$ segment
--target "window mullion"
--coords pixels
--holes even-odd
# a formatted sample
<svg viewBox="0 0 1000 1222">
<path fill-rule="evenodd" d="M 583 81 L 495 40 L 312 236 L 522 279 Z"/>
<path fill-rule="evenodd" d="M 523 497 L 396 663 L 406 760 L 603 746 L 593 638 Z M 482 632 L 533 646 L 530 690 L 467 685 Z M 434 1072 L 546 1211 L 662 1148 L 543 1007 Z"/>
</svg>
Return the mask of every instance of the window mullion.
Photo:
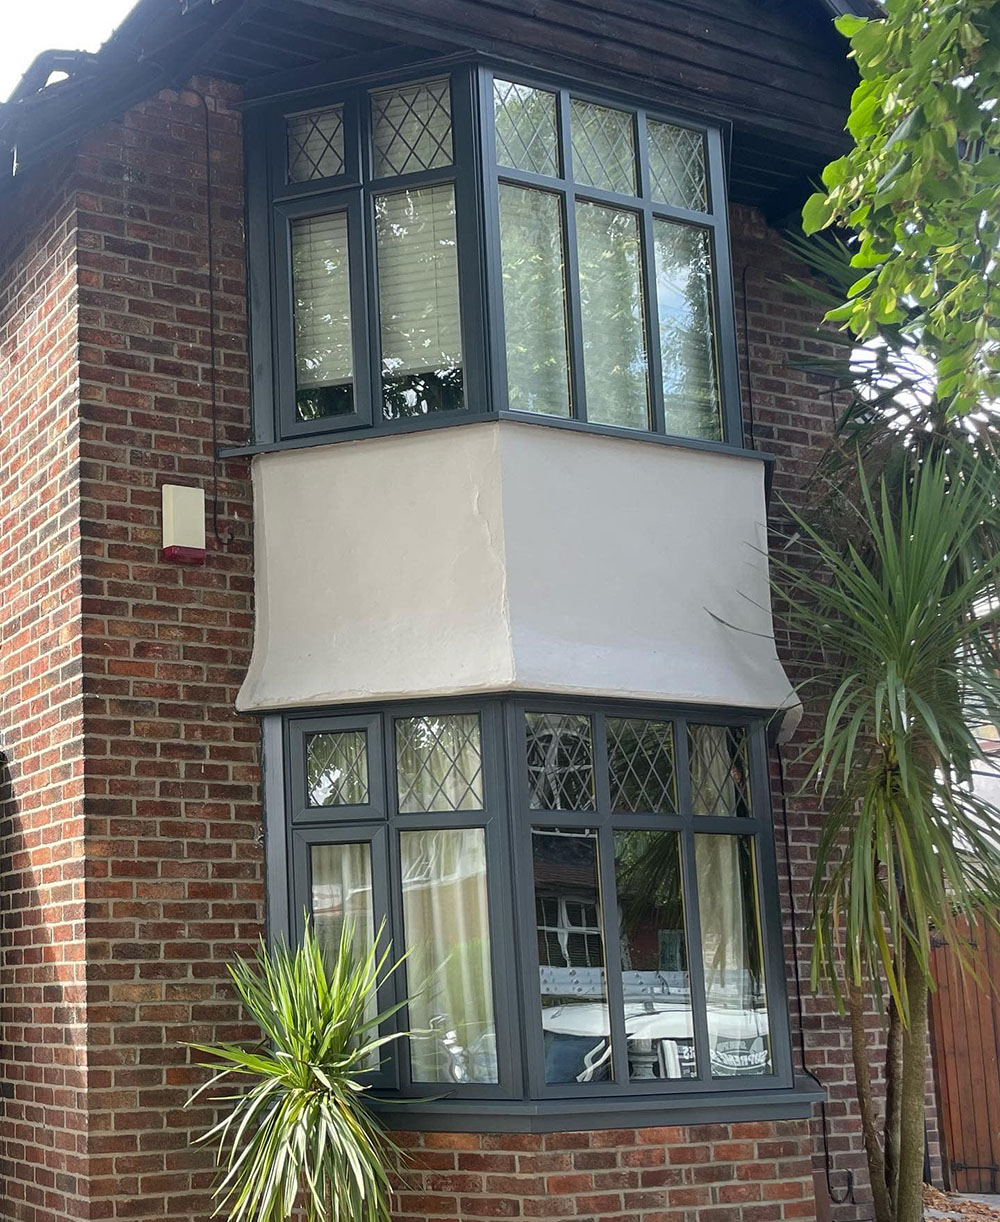
<svg viewBox="0 0 1000 1222">
<path fill-rule="evenodd" d="M 494 113 L 493 72 L 487 69 L 480 69 L 478 80 L 479 149 L 480 191 L 483 204 L 483 222 L 485 233 L 483 264 L 486 294 L 484 304 L 487 346 L 487 384 L 491 399 L 488 407 L 495 412 L 509 407 L 509 399 L 503 290 L 503 273 L 500 230 L 499 190 Z"/>
<path fill-rule="evenodd" d="M 685 817 L 686 825 L 681 835 L 682 880 L 687 944 L 687 958 L 696 1061 L 697 1079 L 704 1082 L 711 1082 L 711 1053 L 708 1030 L 707 1001 L 701 939 L 700 913 L 693 831 L 690 820 L 691 800 L 686 723 L 679 721 L 675 723 L 675 747 L 678 794 L 678 809 Z"/>
<path fill-rule="evenodd" d="M 639 176 L 639 194 L 643 202 L 641 218 L 641 250 L 647 350 L 647 361 L 653 432 L 665 433 L 665 417 L 663 400 L 662 355 L 659 337 L 658 312 L 653 221 L 649 203 L 650 185 L 646 115 L 644 109 L 636 113 L 636 138 Z"/>
<path fill-rule="evenodd" d="M 403 915 L 401 853 L 399 837 L 401 820 L 390 813 L 388 824 L 387 849 L 389 892 L 385 909 L 392 932 L 393 960 L 398 960 L 404 954 L 406 934 Z M 398 1068 L 400 1088 L 404 1094 L 412 1090 L 411 1052 L 409 1040 L 404 1037 L 394 1042 L 394 1061 Z M 397 1001 L 405 1001 L 423 986 L 423 982 L 410 980 L 408 966 L 406 960 L 395 974 Z M 396 1015 L 397 1029 L 408 1030 L 411 1026 L 408 1004 Z M 391 736 L 391 720 L 387 726 L 387 736 Z M 391 752 L 386 749 L 387 768 Z"/>
<path fill-rule="evenodd" d="M 483 142 L 478 138 L 479 110 L 477 103 L 479 79 L 475 69 L 470 68 L 452 75 L 454 165 L 456 200 L 456 228 L 458 247 L 460 332 L 462 337 L 462 353 L 465 411 L 496 409 L 489 399 L 489 354 L 485 282 L 486 244 L 480 220 L 484 207 L 480 166 Z"/>
<path fill-rule="evenodd" d="M 367 345 L 367 358 L 365 362 L 370 391 L 372 422 L 376 426 L 382 422 L 383 411 L 381 332 L 376 241 L 375 236 L 375 193 L 367 186 L 362 192 L 362 245 L 367 291 L 364 297 Z"/>
<path fill-rule="evenodd" d="M 723 406 L 723 440 L 733 445 L 744 446 L 733 273 L 728 230 L 720 221 L 724 218 L 726 205 L 725 168 L 721 132 L 709 129 L 706 136 L 709 199 L 712 217 L 717 221 L 711 232 L 711 247 L 715 314 L 717 358 L 719 365 L 719 390 Z"/>
<path fill-rule="evenodd" d="M 605 818 L 598 828 L 598 852 L 600 897 L 604 928 L 605 983 L 608 1005 L 613 1080 L 619 1085 L 627 1085 L 629 1081 L 628 1051 L 625 1024 L 624 991 L 621 967 L 621 939 L 615 878 L 615 850 L 613 829 Z"/>
<path fill-rule="evenodd" d="M 576 205 L 573 187 L 573 165 L 570 117 L 570 93 L 560 89 L 558 96 L 559 133 L 565 185 L 562 192 L 567 304 L 570 356 L 570 372 L 572 388 L 572 417 L 585 422 L 587 416 L 582 318 L 575 209 Z"/>
</svg>

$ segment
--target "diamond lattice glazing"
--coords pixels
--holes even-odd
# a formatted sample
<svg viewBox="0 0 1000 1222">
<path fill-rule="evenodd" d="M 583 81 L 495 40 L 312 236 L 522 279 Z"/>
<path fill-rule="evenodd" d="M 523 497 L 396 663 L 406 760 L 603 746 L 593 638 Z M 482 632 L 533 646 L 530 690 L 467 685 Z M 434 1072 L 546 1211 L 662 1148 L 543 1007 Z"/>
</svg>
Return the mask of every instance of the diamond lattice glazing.
<svg viewBox="0 0 1000 1222">
<path fill-rule="evenodd" d="M 571 104 L 571 124 L 574 178 L 577 182 L 626 195 L 634 195 L 636 191 L 633 116 L 626 112 L 572 99 Z"/>
<path fill-rule="evenodd" d="M 590 717 L 568 714 L 526 713 L 526 742 L 530 808 L 546 810 L 594 810 L 594 768 Z"/>
<path fill-rule="evenodd" d="M 707 184 L 703 138 L 698 132 L 650 119 L 647 124 L 650 185 L 651 199 L 674 206 L 700 211 L 707 210 Z"/>
<path fill-rule="evenodd" d="M 691 724 L 688 730 L 688 740 L 692 812 L 696 815 L 724 815 L 749 816 L 751 812 L 748 743 L 745 730 L 740 727 Z"/>
<path fill-rule="evenodd" d="M 674 813 L 676 809 L 673 728 L 672 723 L 620 718 L 607 718 L 607 733 L 610 789 L 612 809 L 619 812 Z"/>
<path fill-rule="evenodd" d="M 364 731 L 345 731 L 341 732 L 313 734 L 306 740 L 308 804 L 313 807 L 362 805 L 368 802 L 369 795 L 366 738 Z"/>
<path fill-rule="evenodd" d="M 345 164 L 344 143 L 343 106 L 338 106 L 291 117 L 287 121 L 287 144 L 288 178 L 292 183 L 336 176 L 343 172 Z"/>
<path fill-rule="evenodd" d="M 556 94 L 497 78 L 494 82 L 494 101 L 497 159 L 499 164 L 548 176 L 559 176 L 559 155 L 556 119 Z"/>
<path fill-rule="evenodd" d="M 400 813 L 470 810 L 483 809 L 482 751 L 479 718 L 476 714 L 414 717 L 397 719 L 395 724 L 396 763 Z"/>
<path fill-rule="evenodd" d="M 372 111 L 375 177 L 389 177 L 451 165 L 453 157 L 449 79 L 445 78 L 372 93 Z"/>
</svg>

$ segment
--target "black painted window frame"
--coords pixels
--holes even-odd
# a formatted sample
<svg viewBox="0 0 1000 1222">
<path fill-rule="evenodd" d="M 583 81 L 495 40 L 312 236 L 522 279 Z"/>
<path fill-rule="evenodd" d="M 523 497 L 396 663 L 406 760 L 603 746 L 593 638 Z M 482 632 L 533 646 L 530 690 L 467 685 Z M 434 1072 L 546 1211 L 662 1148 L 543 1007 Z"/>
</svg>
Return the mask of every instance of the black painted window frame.
<svg viewBox="0 0 1000 1222">
<path fill-rule="evenodd" d="M 745 1096 L 786 1098 L 794 1086 L 777 870 L 769 798 L 765 714 L 629 702 L 521 696 L 423 700 L 276 715 L 265 738 L 270 937 L 299 937 L 309 896 L 309 847 L 320 843 L 371 843 L 376 925 L 385 914 L 388 934 L 399 954 L 403 929 L 399 831 L 483 826 L 485 833 L 494 998 L 500 1083 L 445 1086 L 410 1081 L 408 1041 L 393 1042 L 383 1069 L 369 1080 L 379 1096 L 435 1100 L 439 1110 L 478 1103 L 534 1114 L 568 1112 L 585 1102 L 622 1111 L 705 1106 Z M 687 934 L 698 1065 L 697 1078 L 638 1082 L 596 1082 L 546 1085 L 544 1076 L 530 828 L 555 825 L 597 826 L 602 841 L 602 901 L 614 890 L 607 880 L 609 841 L 615 827 L 677 831 L 681 836 Z M 711 1077 L 693 845 L 695 834 L 749 835 L 754 838 L 772 1072 L 731 1078 Z M 595 760 L 600 761 L 605 718 L 621 716 L 673 722 L 678 815 L 613 814 L 604 799 L 608 777 L 598 780 L 598 810 L 574 813 L 528 809 L 523 716 L 529 711 L 584 714 L 593 718 Z M 396 814 L 393 721 L 402 716 L 478 712 L 482 734 L 484 801 L 483 812 Z M 753 805 L 751 816 L 696 816 L 685 810 L 687 724 L 733 725 L 746 728 Z M 310 808 L 304 800 L 305 740 L 311 732 L 362 728 L 369 736 L 369 802 L 363 807 Z M 378 1000 L 385 1007 L 403 999 L 410 987 L 403 970 L 391 980 Z M 612 967 L 606 974 L 612 1015 L 622 1000 L 620 973 Z M 614 1019 L 612 1054 L 625 1064 L 624 1027 Z M 614 933 L 605 902 L 605 936 L 610 946 Z"/>
<path fill-rule="evenodd" d="M 423 61 L 277 100 L 257 100 L 245 111 L 248 251 L 254 435 L 247 446 L 226 450 L 231 454 L 405 432 L 498 418 L 710 450 L 745 453 L 741 411 L 733 279 L 728 230 L 726 175 L 727 122 L 690 114 L 612 89 L 596 90 L 566 79 L 481 57 Z M 441 183 L 455 183 L 465 408 L 406 420 L 385 420 L 381 412 L 379 330 L 372 194 Z M 562 124 L 571 98 L 633 112 L 641 188 L 649 181 L 644 126 L 648 117 L 700 132 L 705 142 L 708 209 L 697 212 L 575 184 L 565 174 L 557 181 L 496 164 L 492 84 L 494 76 L 558 93 Z M 571 264 L 568 291 L 571 328 L 572 417 L 568 418 L 508 410 L 497 185 L 500 180 L 562 192 L 566 244 Z M 648 372 L 653 423 L 648 430 L 587 421 L 574 279 L 573 209 L 566 206 L 574 197 L 626 208 L 640 215 Z M 346 208 L 354 226 L 350 250 L 356 410 L 350 417 L 303 422 L 295 418 L 294 354 L 288 233 L 291 220 Z M 665 433 L 659 341 L 655 314 L 652 218 L 657 216 L 706 229 L 712 244 L 712 279 L 722 430 L 720 441 Z M 369 97 L 379 89 L 443 77 L 451 79 L 454 165 L 377 181 L 372 179 Z M 289 183 L 286 173 L 286 119 L 294 114 L 342 103 L 344 107 L 345 167 L 337 177 Z"/>
</svg>

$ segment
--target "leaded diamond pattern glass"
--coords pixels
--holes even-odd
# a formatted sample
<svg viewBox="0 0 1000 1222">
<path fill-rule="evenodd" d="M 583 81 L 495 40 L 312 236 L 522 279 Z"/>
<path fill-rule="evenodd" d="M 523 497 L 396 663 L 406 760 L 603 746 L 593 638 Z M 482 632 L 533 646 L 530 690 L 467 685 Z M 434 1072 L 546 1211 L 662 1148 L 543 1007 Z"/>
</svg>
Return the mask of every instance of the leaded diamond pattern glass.
<svg viewBox="0 0 1000 1222">
<path fill-rule="evenodd" d="M 526 744 L 530 808 L 538 810 L 594 810 L 594 767 L 591 722 L 589 717 L 580 715 L 530 712 L 526 715 Z"/>
<path fill-rule="evenodd" d="M 631 113 L 571 99 L 571 128 L 574 178 L 577 182 L 626 195 L 634 195 L 636 191 L 635 156 L 633 117 Z"/>
<path fill-rule="evenodd" d="M 287 153 L 289 182 L 299 182 L 332 177 L 342 173 L 345 166 L 343 106 L 337 106 L 290 117 L 287 121 Z"/>
<path fill-rule="evenodd" d="M 688 730 L 688 742 L 692 813 L 696 815 L 749 816 L 751 812 L 748 741 L 745 729 L 741 727 L 690 724 Z"/>
<path fill-rule="evenodd" d="M 671 723 L 636 719 L 610 718 L 606 720 L 611 806 L 615 812 L 675 813 L 676 806 L 673 728 Z"/>
<path fill-rule="evenodd" d="M 394 176 L 451 165 L 453 157 L 449 78 L 444 78 L 372 93 L 372 110 L 375 176 L 379 178 Z"/>
<path fill-rule="evenodd" d="M 497 78 L 494 82 L 494 101 L 497 160 L 499 164 L 548 176 L 559 176 L 559 151 L 556 114 L 556 94 Z"/>
<path fill-rule="evenodd" d="M 479 719 L 476 714 L 441 714 L 395 720 L 395 745 L 399 808 L 400 813 L 478 810 L 483 809 L 482 745 Z"/>
<path fill-rule="evenodd" d="M 651 119 L 647 121 L 650 194 L 654 200 L 674 206 L 700 211 L 707 211 L 707 185 L 703 137 L 699 132 Z"/>
<path fill-rule="evenodd" d="M 306 740 L 306 762 L 308 802 L 312 807 L 365 805 L 369 799 L 369 788 L 366 735 L 362 730 L 312 734 Z"/>
</svg>

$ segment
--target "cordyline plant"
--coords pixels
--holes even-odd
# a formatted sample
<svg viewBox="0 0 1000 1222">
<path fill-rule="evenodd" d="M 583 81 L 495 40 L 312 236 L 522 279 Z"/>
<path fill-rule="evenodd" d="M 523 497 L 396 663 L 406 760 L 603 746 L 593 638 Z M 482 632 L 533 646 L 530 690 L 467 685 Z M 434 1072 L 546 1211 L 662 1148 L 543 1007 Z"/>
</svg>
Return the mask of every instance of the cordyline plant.
<svg viewBox="0 0 1000 1222">
<path fill-rule="evenodd" d="M 352 922 L 345 921 L 336 954 L 327 954 L 308 920 L 301 941 L 293 950 L 280 943 L 270 949 L 262 940 L 253 964 L 240 959 L 229 969 L 237 993 L 264 1039 L 250 1050 L 233 1045 L 191 1046 L 213 1058 L 204 1067 L 218 1071 L 189 1101 L 211 1093 L 213 1102 L 227 1107 L 224 1116 L 197 1141 L 216 1145 L 221 1178 L 215 1191 L 216 1213 L 226 1213 L 231 1222 L 287 1222 L 299 1204 L 310 1222 L 391 1222 L 390 1170 L 402 1155 L 366 1108 L 364 1074 L 378 1060 L 380 1047 L 400 1034 L 378 1038 L 378 1029 L 400 1006 L 376 1014 L 372 1002 L 381 983 L 395 968 L 386 968 L 389 950 L 358 953 Z M 217 1086 L 234 1078 L 247 1084 L 230 1095 L 214 1095 Z"/>
<path fill-rule="evenodd" d="M 860 467 L 855 480 L 860 491 L 851 538 L 822 532 L 803 518 L 796 519 L 806 563 L 775 560 L 789 625 L 814 647 L 813 681 L 826 709 L 821 731 L 805 750 L 827 812 L 818 850 L 812 896 L 814 922 L 813 985 L 829 980 L 850 1015 L 856 1083 L 877 1222 L 920 1222 L 924 1147 L 924 1107 L 932 930 L 939 930 L 960 953 L 969 933 L 962 924 L 992 919 L 1000 902 L 1000 811 L 972 791 L 973 770 L 989 768 L 975 730 L 1000 723 L 997 578 L 1000 554 L 982 556 L 977 539 L 1000 528 L 993 466 L 950 455 L 920 459 L 901 486 L 882 475 L 872 488 Z M 888 1036 L 886 1113 L 880 1127 L 873 1098 L 864 999 L 873 993 L 883 1001 Z"/>
<path fill-rule="evenodd" d="M 832 808 L 820 847 L 813 897 L 816 937 L 812 976 L 831 978 L 850 1015 L 857 1091 L 877 1222 L 920 1222 L 931 929 L 939 928 L 967 968 L 967 923 L 998 919 L 1000 814 L 971 791 L 974 765 L 985 768 L 975 730 L 999 723 L 996 571 L 1000 545 L 997 450 L 1000 379 L 1000 0 L 883 0 L 884 19 L 841 18 L 837 22 L 861 76 L 847 124 L 854 148 L 823 171 L 823 187 L 803 208 L 805 233 L 838 227 L 842 238 L 799 251 L 827 286 L 817 294 L 828 321 L 843 324 L 838 350 L 817 370 L 851 393 L 833 445 L 817 468 L 808 522 L 797 523 L 807 551 L 806 568 L 779 565 L 792 592 L 791 618 L 821 659 L 817 671 L 828 702 L 823 733 L 815 745 L 814 780 Z M 886 1106 L 881 1124 L 873 1097 L 863 1002 L 866 992 L 886 1001 Z"/>
<path fill-rule="evenodd" d="M 884 21 L 844 15 L 836 24 L 847 37 L 862 80 L 853 96 L 848 126 L 855 148 L 823 170 L 823 190 L 809 198 L 802 217 L 807 234 L 838 224 L 855 236 L 851 261 L 856 274 L 846 299 L 829 313 L 828 320 L 844 323 L 858 340 L 872 339 L 882 328 L 906 323 L 910 342 L 937 367 L 938 398 L 954 416 L 968 414 L 1000 396 L 1000 154 L 1000 0 L 884 0 Z"/>
</svg>

